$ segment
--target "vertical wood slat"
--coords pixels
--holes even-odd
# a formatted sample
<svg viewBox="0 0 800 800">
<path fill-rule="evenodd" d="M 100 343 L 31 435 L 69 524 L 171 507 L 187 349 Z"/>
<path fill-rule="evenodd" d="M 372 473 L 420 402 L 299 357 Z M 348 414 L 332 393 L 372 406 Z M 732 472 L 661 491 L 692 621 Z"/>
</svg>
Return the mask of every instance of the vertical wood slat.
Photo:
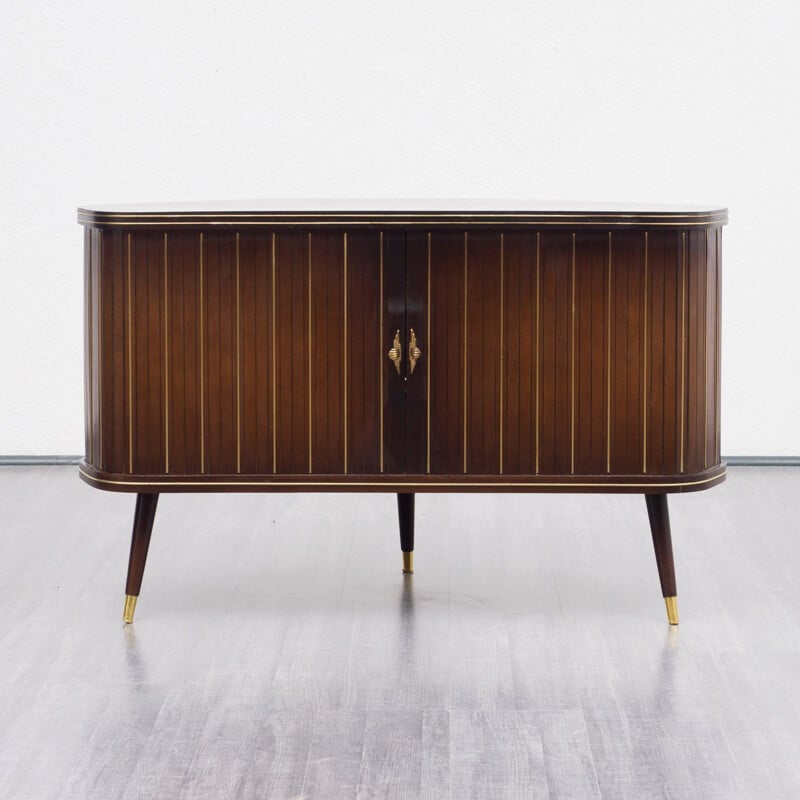
<svg viewBox="0 0 800 800">
<path fill-rule="evenodd" d="M 535 365 L 535 473 L 537 476 L 540 471 L 540 463 L 539 459 L 540 447 L 541 394 L 540 383 L 541 371 L 541 232 L 536 232 L 536 305 L 535 328 L 535 353 L 534 357 Z"/>
<path fill-rule="evenodd" d="M 643 436 L 642 406 L 643 344 L 643 285 L 644 233 L 637 232 L 624 236 L 615 236 L 613 248 L 613 281 L 611 289 L 612 316 L 611 321 L 612 342 L 611 383 L 610 389 L 611 413 L 610 463 L 612 474 L 640 474 L 642 466 Z"/>
<path fill-rule="evenodd" d="M 125 322 L 125 277 L 124 234 L 119 230 L 101 231 L 98 251 L 101 282 L 100 300 L 101 316 L 99 327 L 99 349 L 96 357 L 97 367 L 100 372 L 100 395 L 97 401 L 102 408 L 100 438 L 99 468 L 112 472 L 123 473 L 127 471 L 126 445 L 127 439 L 126 401 Z"/>
<path fill-rule="evenodd" d="M 465 307 L 465 335 L 464 342 L 465 364 L 464 382 L 465 390 L 465 453 L 463 471 L 470 474 L 498 474 L 500 454 L 500 362 L 501 358 L 499 330 L 501 301 L 500 292 L 501 239 L 499 232 L 479 231 L 465 237 L 465 293 L 467 300 Z"/>
<path fill-rule="evenodd" d="M 312 327 L 310 346 L 311 370 L 310 418 L 311 422 L 311 472 L 321 474 L 342 474 L 344 461 L 344 437 L 343 422 L 345 335 L 342 312 L 344 305 L 344 245 L 341 231 L 315 231 L 311 237 L 311 251 L 309 264 L 311 285 L 310 316 Z"/>
<path fill-rule="evenodd" d="M 402 338 L 407 328 L 407 293 L 412 292 L 407 285 L 407 276 L 413 263 L 413 236 L 402 230 L 388 229 L 382 235 L 383 317 L 383 327 L 380 346 L 380 373 L 384 389 L 383 465 L 385 473 L 400 474 L 408 469 L 410 445 L 414 442 L 407 436 L 408 424 L 407 410 L 408 402 L 405 387 L 407 356 L 405 344 L 403 348 L 403 363 L 399 374 L 387 355 L 397 330 Z"/>
<path fill-rule="evenodd" d="M 463 235 L 463 346 L 463 414 L 462 418 L 463 428 L 462 461 L 464 475 L 468 469 L 468 391 L 469 369 L 469 316 L 468 312 L 469 306 L 469 270 L 468 233 L 466 230 Z"/>
<path fill-rule="evenodd" d="M 432 346 L 431 335 L 431 281 L 432 277 L 431 250 L 431 232 L 428 231 L 426 237 L 426 301 L 425 305 L 426 319 L 426 338 L 428 350 L 428 358 L 426 364 L 426 474 L 431 474 L 431 350 Z"/>
<path fill-rule="evenodd" d="M 540 335 L 541 370 L 540 375 L 540 402 L 539 469 L 542 474 L 567 475 L 570 470 L 570 352 L 569 348 L 571 319 L 570 289 L 571 234 L 567 232 L 548 232 L 540 234 L 540 278 L 541 282 Z"/>
<path fill-rule="evenodd" d="M 199 385 L 198 389 L 200 433 L 199 437 L 200 459 L 200 468 L 201 474 L 205 473 L 206 431 L 205 412 L 205 345 L 204 347 L 206 321 L 204 308 L 206 291 L 205 286 L 205 244 L 204 235 L 201 231 L 199 235 L 199 252 L 198 256 L 199 278 L 199 300 L 198 304 L 199 322 L 198 338 L 199 348 Z"/>
<path fill-rule="evenodd" d="M 569 339 L 570 361 L 570 474 L 575 474 L 575 350 L 575 322 L 576 312 L 575 289 L 576 277 L 575 272 L 576 266 L 575 262 L 576 256 L 576 235 L 574 231 L 571 235 L 570 282 L 570 324 Z"/>
<path fill-rule="evenodd" d="M 383 399 L 381 394 L 383 362 L 385 358 L 381 320 L 381 287 L 380 280 L 382 236 L 378 231 L 350 231 L 347 238 L 347 279 L 346 286 L 347 308 L 347 333 L 344 343 L 347 394 L 345 408 L 347 439 L 347 472 L 353 474 L 375 474 L 380 472 L 381 440 L 380 422 Z"/>
<path fill-rule="evenodd" d="M 687 250 L 686 231 L 681 231 L 681 265 L 680 288 L 680 336 L 679 340 L 680 362 L 679 407 L 679 470 L 682 475 L 685 471 L 686 416 L 686 374 L 687 368 L 686 359 L 687 317 L 686 304 L 687 260 Z"/>
<path fill-rule="evenodd" d="M 235 238 L 235 313 L 234 320 L 236 349 L 235 364 L 236 402 L 236 473 L 241 474 L 241 298 L 240 275 L 240 233 L 236 231 Z"/>
<path fill-rule="evenodd" d="M 246 474 L 268 474 L 274 471 L 274 352 L 273 332 L 275 323 L 274 312 L 272 256 L 273 234 L 267 231 L 244 231 L 239 234 L 238 349 L 238 420 L 237 448 L 239 452 L 239 472 Z"/>
<path fill-rule="evenodd" d="M 200 474 L 203 470 L 201 460 L 201 345 L 204 328 L 201 324 L 200 301 L 200 237 L 193 231 L 171 231 L 168 236 L 166 258 L 167 263 L 166 312 L 167 341 L 165 347 L 169 367 L 167 388 L 165 392 L 166 408 L 169 423 L 166 427 L 170 472 L 178 474 Z"/>
<path fill-rule="evenodd" d="M 466 356 L 464 337 L 466 322 L 463 301 L 464 293 L 467 288 L 465 280 L 466 268 L 464 234 L 458 231 L 436 231 L 431 234 L 431 289 L 430 312 L 431 319 L 430 354 L 430 378 L 431 438 L 430 473 L 455 475 L 463 472 L 465 419 L 464 410 L 464 360 Z"/>
<path fill-rule="evenodd" d="M 271 249 L 270 256 L 271 278 L 271 296 L 272 300 L 271 311 L 272 326 L 271 331 L 272 347 L 271 351 L 272 367 L 271 377 L 272 381 L 272 470 L 274 475 L 277 471 L 277 382 L 276 378 L 277 372 L 277 355 L 276 342 L 277 338 L 276 285 L 276 235 L 273 231 L 270 238 Z"/>
<path fill-rule="evenodd" d="M 343 275 L 342 279 L 343 287 L 343 318 L 342 359 L 344 372 L 343 379 L 343 407 L 342 420 L 344 428 L 343 433 L 343 472 L 347 475 L 348 469 L 348 357 L 347 351 L 348 333 L 348 305 L 347 301 L 348 295 L 348 280 L 347 271 L 348 249 L 347 232 L 343 232 Z"/>
<path fill-rule="evenodd" d="M 503 472 L 510 474 L 534 474 L 536 465 L 536 393 L 535 376 L 538 369 L 536 351 L 537 332 L 536 328 L 537 282 L 536 248 L 537 234 L 526 231 L 510 230 L 504 234 L 504 285 L 505 291 L 503 348 L 504 352 L 503 399 Z"/>
<path fill-rule="evenodd" d="M 132 429 L 129 443 L 131 470 L 138 474 L 164 474 L 163 339 L 163 234 L 140 231 L 129 239 L 129 330 L 131 337 L 129 356 L 129 398 Z"/>
<path fill-rule="evenodd" d="M 428 474 L 430 467 L 430 391 L 431 365 L 438 357 L 435 353 L 437 347 L 431 339 L 430 260 L 429 255 L 432 232 L 413 230 L 406 233 L 405 264 L 401 268 L 404 274 L 405 288 L 398 296 L 404 297 L 404 308 L 399 311 L 405 314 L 404 328 L 407 333 L 404 344 L 403 368 L 405 380 L 405 395 L 403 401 L 403 423 L 395 419 L 391 424 L 402 424 L 405 435 L 405 460 L 404 471 L 413 474 Z M 412 329 L 422 354 L 412 373 L 410 358 L 410 346 Z"/>
<path fill-rule="evenodd" d="M 716 255 L 716 302 L 715 306 L 716 328 L 716 371 L 715 436 L 715 453 L 717 462 L 721 452 L 721 429 L 720 420 L 721 398 L 721 299 L 722 284 L 721 265 L 721 246 L 722 228 L 718 226 L 716 241 L 717 246 Z"/>
<path fill-rule="evenodd" d="M 649 268 L 649 235 L 646 230 L 644 236 L 644 277 L 643 300 L 642 306 L 643 310 L 643 343 L 642 350 L 643 356 L 642 395 L 642 474 L 647 474 L 647 437 L 648 417 L 647 413 L 648 403 L 648 360 L 649 338 L 648 322 L 650 317 L 649 308 L 650 303 L 648 290 Z"/>
<path fill-rule="evenodd" d="M 164 390 L 164 437 L 165 459 L 165 473 L 169 475 L 169 412 L 170 401 L 169 394 L 170 384 L 169 353 L 169 270 L 168 247 L 168 235 L 165 231 L 163 235 L 164 259 L 164 285 L 163 320 L 163 326 Z"/>
<path fill-rule="evenodd" d="M 705 321 L 706 359 L 705 391 L 706 397 L 706 421 L 704 438 L 706 466 L 713 465 L 719 458 L 719 452 L 717 448 L 717 371 L 718 366 L 717 349 L 717 322 L 718 316 L 717 293 L 718 271 L 718 240 L 720 228 L 709 230 L 707 253 L 707 281 L 705 289 L 705 296 L 707 312 Z"/>
<path fill-rule="evenodd" d="M 205 235 L 203 245 L 204 283 L 203 332 L 204 377 L 203 394 L 204 399 L 205 467 L 209 473 L 231 475 L 237 470 L 236 435 L 236 371 L 236 233 L 225 231 L 212 231 Z"/>
<path fill-rule="evenodd" d="M 703 449 L 705 434 L 704 386 L 705 316 L 704 300 L 707 272 L 706 236 L 705 230 L 691 230 L 687 232 L 686 309 L 687 317 L 686 332 L 687 353 L 686 396 L 685 471 L 696 472 L 703 469 L 705 460 Z"/>
<path fill-rule="evenodd" d="M 102 247 L 103 231 L 95 228 L 92 232 L 91 251 L 91 297 L 93 322 L 91 335 L 93 360 L 91 393 L 93 398 L 92 407 L 92 444 L 94 461 L 103 468 L 103 424 L 105 415 L 102 400 L 103 362 L 102 343 L 102 334 L 106 316 L 104 312 L 102 294 L 105 288 L 105 283 L 102 276 Z"/>
<path fill-rule="evenodd" d="M 91 411 L 93 399 L 91 392 L 91 377 L 93 366 L 93 354 L 91 350 L 92 306 L 90 301 L 91 285 L 91 228 L 87 227 L 84 230 L 84 285 L 83 289 L 84 315 L 84 404 L 85 444 L 84 449 L 86 461 L 93 461 Z"/>
<path fill-rule="evenodd" d="M 499 317 L 499 356 L 500 360 L 498 385 L 499 395 L 498 403 L 499 419 L 499 434 L 498 438 L 499 452 L 499 474 L 502 475 L 504 471 L 504 454 L 503 449 L 504 429 L 504 398 L 503 394 L 505 375 L 504 352 L 505 346 L 504 333 L 505 294 L 504 245 L 504 233 L 500 232 L 500 277 L 499 296 L 500 310 Z"/>
<path fill-rule="evenodd" d="M 648 238 L 648 267 L 650 300 L 650 319 L 648 393 L 648 472 L 652 474 L 674 474 L 679 468 L 679 413 L 681 265 L 680 236 L 676 231 L 651 231 Z"/>
<path fill-rule="evenodd" d="M 309 464 L 309 425 L 308 382 L 310 367 L 307 332 L 309 326 L 308 305 L 308 237 L 306 231 L 298 230 L 280 230 L 275 236 L 276 354 L 275 385 L 281 388 L 275 395 L 276 407 L 275 423 L 276 439 L 275 452 L 277 473 L 294 474 L 308 473 Z"/>
<path fill-rule="evenodd" d="M 574 353 L 575 381 L 574 391 L 575 413 L 575 434 L 574 473 L 579 474 L 603 474 L 606 468 L 607 386 L 606 376 L 607 282 L 607 235 L 603 232 L 578 232 L 575 242 L 575 255 L 576 269 L 574 275 L 575 309 Z"/>
<path fill-rule="evenodd" d="M 380 406 L 379 443 L 379 472 L 383 473 L 385 468 L 384 455 L 384 428 L 385 412 L 384 408 L 385 396 L 383 373 L 382 345 L 384 333 L 384 234 L 382 230 L 379 235 L 379 319 L 378 332 L 379 352 L 376 373 L 379 377 L 379 402 Z"/>
</svg>

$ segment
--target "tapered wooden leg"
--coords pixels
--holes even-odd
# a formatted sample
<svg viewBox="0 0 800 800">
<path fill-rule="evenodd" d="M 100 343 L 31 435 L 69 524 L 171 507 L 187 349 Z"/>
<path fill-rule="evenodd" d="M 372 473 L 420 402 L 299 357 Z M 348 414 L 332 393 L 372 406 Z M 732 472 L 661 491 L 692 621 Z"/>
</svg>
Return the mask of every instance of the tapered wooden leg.
<svg viewBox="0 0 800 800">
<path fill-rule="evenodd" d="M 401 547 L 403 559 L 403 573 L 413 573 L 414 527 L 415 494 L 411 493 L 398 493 L 397 497 Z"/>
<path fill-rule="evenodd" d="M 678 617 L 676 584 L 667 498 L 667 494 L 646 494 L 645 497 L 654 547 L 661 587 L 666 606 L 669 624 L 677 625 L 679 621 Z"/>
<path fill-rule="evenodd" d="M 128 624 L 132 623 L 137 599 L 139 595 L 159 496 L 157 493 L 149 494 L 139 493 L 137 497 L 134 518 L 126 586 L 126 594 L 123 620 Z"/>
</svg>

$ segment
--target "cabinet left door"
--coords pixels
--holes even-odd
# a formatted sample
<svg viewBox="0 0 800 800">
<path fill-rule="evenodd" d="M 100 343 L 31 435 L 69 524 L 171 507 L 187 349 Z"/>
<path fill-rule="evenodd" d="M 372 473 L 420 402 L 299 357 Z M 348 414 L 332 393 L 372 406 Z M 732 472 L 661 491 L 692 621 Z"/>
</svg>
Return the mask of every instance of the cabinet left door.
<svg viewBox="0 0 800 800">
<path fill-rule="evenodd" d="M 381 473 L 392 460 L 392 436 L 386 432 L 385 417 L 392 404 L 383 339 L 401 311 L 388 294 L 402 290 L 402 253 L 378 230 L 307 229 L 289 226 L 277 229 L 248 228 L 239 231 L 209 227 L 165 230 L 86 229 L 86 359 L 87 463 L 105 473 L 156 476 L 256 476 L 334 476 Z"/>
</svg>

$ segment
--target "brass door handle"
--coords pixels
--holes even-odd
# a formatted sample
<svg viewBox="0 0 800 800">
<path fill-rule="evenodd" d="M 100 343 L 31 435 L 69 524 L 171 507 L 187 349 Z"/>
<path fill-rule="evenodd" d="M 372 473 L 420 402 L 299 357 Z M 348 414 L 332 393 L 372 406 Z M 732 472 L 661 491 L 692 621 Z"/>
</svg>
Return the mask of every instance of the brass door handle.
<svg viewBox="0 0 800 800">
<path fill-rule="evenodd" d="M 422 352 L 417 345 L 416 335 L 413 328 L 410 331 L 409 358 L 410 370 L 410 374 L 413 374 L 414 369 L 418 360 L 422 357 Z"/>
<path fill-rule="evenodd" d="M 402 348 L 400 338 L 400 332 L 398 328 L 395 334 L 392 346 L 387 353 L 388 357 L 395 365 L 398 375 L 401 375 Z"/>
</svg>

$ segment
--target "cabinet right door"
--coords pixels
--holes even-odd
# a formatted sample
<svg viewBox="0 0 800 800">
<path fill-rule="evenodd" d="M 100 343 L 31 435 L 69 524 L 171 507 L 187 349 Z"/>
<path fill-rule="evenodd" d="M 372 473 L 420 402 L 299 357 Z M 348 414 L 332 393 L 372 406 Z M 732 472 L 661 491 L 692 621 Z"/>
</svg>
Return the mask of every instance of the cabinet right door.
<svg viewBox="0 0 800 800">
<path fill-rule="evenodd" d="M 424 355 L 408 379 L 408 471 L 420 474 L 510 476 L 646 476 L 696 474 L 718 463 L 719 351 L 719 230 L 669 230 L 535 229 L 510 226 L 502 230 L 477 228 L 409 231 L 407 239 L 407 321 Z"/>
</svg>

